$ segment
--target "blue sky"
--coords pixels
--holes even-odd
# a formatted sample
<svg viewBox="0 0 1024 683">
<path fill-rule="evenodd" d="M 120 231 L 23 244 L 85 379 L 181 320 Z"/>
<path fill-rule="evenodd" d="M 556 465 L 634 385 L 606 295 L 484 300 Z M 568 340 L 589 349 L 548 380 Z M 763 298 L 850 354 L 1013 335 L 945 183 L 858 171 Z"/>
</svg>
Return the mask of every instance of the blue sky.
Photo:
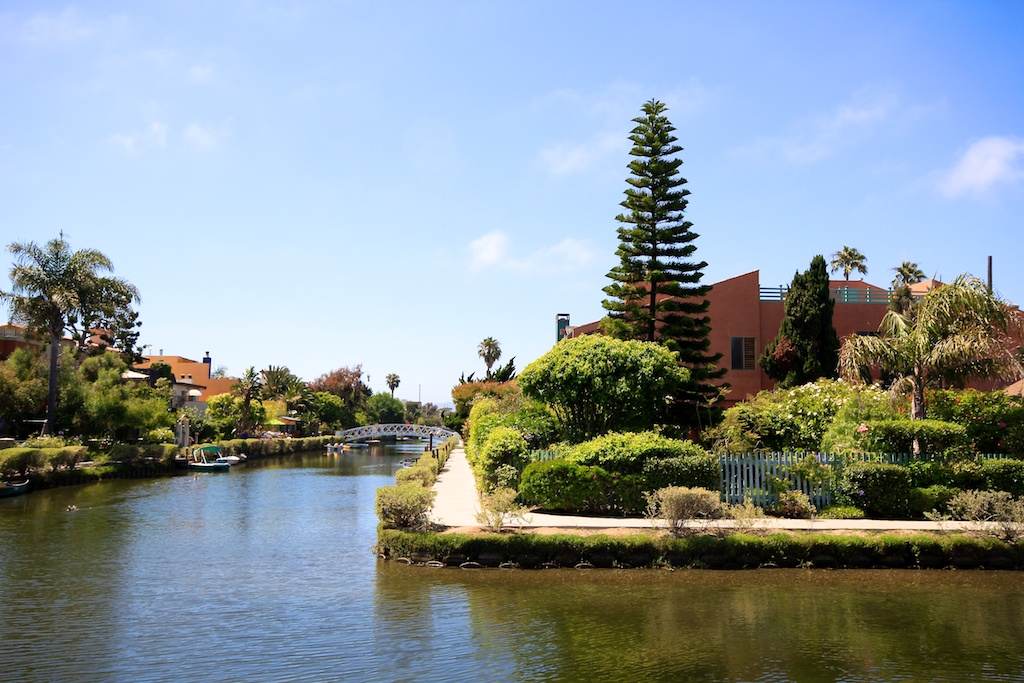
<svg viewBox="0 0 1024 683">
<path fill-rule="evenodd" d="M 631 120 L 647 99 L 662 99 L 677 130 L 698 250 L 708 284 L 759 268 L 763 287 L 785 284 L 818 253 L 828 257 L 847 243 L 867 255 L 868 281 L 885 286 L 902 260 L 916 261 L 928 275 L 948 280 L 965 271 L 984 277 L 988 255 L 994 256 L 994 286 L 1005 299 L 1024 304 L 1024 269 L 1020 269 L 1024 202 L 1024 2 L 643 2 L 429 2 L 98 2 L 68 4 L 43 1 L 3 3 L 0 14 L 0 241 L 48 241 L 62 229 L 73 248 L 99 248 L 141 292 L 142 339 L 152 350 L 199 359 L 207 351 L 234 376 L 249 366 L 285 365 L 306 380 L 341 366 L 362 365 L 377 392 L 390 372 L 400 374 L 399 398 L 445 403 L 460 374 L 484 371 L 476 346 L 491 335 L 520 369 L 547 351 L 555 340 L 555 313 L 569 313 L 575 325 L 598 319 L 616 244 L 616 216 L 626 183 Z"/>
</svg>

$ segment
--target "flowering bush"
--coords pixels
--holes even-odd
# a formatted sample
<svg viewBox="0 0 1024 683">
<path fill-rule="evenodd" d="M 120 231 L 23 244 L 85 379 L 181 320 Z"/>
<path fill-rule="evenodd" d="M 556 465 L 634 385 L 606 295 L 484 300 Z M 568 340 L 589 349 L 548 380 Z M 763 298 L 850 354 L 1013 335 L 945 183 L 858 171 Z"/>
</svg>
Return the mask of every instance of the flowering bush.
<svg viewBox="0 0 1024 683">
<path fill-rule="evenodd" d="M 774 451 L 817 450 L 822 447 L 822 441 L 842 408 L 852 402 L 856 405 L 888 406 L 888 396 L 879 389 L 857 385 L 841 380 L 820 380 L 791 389 L 760 392 L 757 396 L 726 411 L 722 424 L 707 434 L 708 440 L 714 443 L 715 449 L 733 452 L 746 452 L 756 450 Z"/>
<path fill-rule="evenodd" d="M 962 425 L 966 431 L 967 438 L 977 452 L 1024 454 L 1024 401 L 1019 397 L 1010 396 L 1000 391 L 986 392 L 969 389 L 965 390 L 938 390 L 926 392 L 926 402 L 929 417 Z"/>
</svg>

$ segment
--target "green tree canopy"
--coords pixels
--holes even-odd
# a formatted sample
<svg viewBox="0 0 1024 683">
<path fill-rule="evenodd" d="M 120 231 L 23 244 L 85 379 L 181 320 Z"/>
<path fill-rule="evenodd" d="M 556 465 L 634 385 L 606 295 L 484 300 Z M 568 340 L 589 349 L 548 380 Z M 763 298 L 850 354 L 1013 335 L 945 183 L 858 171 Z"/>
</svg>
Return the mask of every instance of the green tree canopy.
<svg viewBox="0 0 1024 683">
<path fill-rule="evenodd" d="M 983 282 L 970 276 L 960 276 L 955 281 L 928 292 L 908 315 L 890 310 L 883 319 L 877 336 L 852 335 L 844 340 L 840 355 L 840 368 L 844 377 L 871 380 L 873 368 L 894 379 L 891 389 L 895 393 L 909 393 L 912 398 L 911 419 L 923 419 L 927 416 L 923 392 L 926 388 L 941 385 L 960 387 L 969 379 L 1000 378 L 1010 381 L 1024 377 L 1024 369 L 1018 347 L 1022 332 L 1021 316 L 990 291 Z"/>
<path fill-rule="evenodd" d="M 73 251 L 62 234 L 41 247 L 34 242 L 14 243 L 7 245 L 15 260 L 10 272 L 11 292 L 0 292 L 0 299 L 9 305 L 11 321 L 23 324 L 49 341 L 50 347 L 47 412 L 43 433 L 52 433 L 56 417 L 58 359 L 60 354 L 60 341 L 66 332 L 71 333 L 81 347 L 94 330 L 102 328 L 107 339 L 129 339 L 138 322 L 130 304 L 138 301 L 138 291 L 126 280 L 100 275 L 113 270 L 112 262 L 102 253 L 91 249 Z"/>
<path fill-rule="evenodd" d="M 365 406 L 359 417 L 359 421 L 364 425 L 379 424 L 399 424 L 404 422 L 405 416 L 405 407 L 401 401 L 389 395 L 389 394 L 373 394 L 367 400 Z"/>
<path fill-rule="evenodd" d="M 684 216 L 690 192 L 683 187 L 688 181 L 678 173 L 682 162 L 676 155 L 682 150 L 673 134 L 675 129 L 665 115 L 667 108 L 663 103 L 652 100 L 642 106 L 643 115 L 632 120 L 637 123 L 629 137 L 633 144 L 625 197 L 620 206 L 627 210 L 617 216 L 619 244 L 616 254 L 621 261 L 607 275 L 613 282 L 603 289 L 608 298 L 601 303 L 609 313 L 602 323 L 603 332 L 620 339 L 659 342 L 678 354 L 679 362 L 690 371 L 690 384 L 676 392 L 674 399 L 680 406 L 676 413 L 683 422 L 696 422 L 697 408 L 719 396 L 721 389 L 710 382 L 724 376 L 725 369 L 715 367 L 722 354 L 709 354 L 710 319 L 706 314 L 710 304 L 706 297 L 711 287 L 700 284 L 707 262 L 693 260 L 698 235 Z"/>
<path fill-rule="evenodd" d="M 690 372 L 679 366 L 676 354 L 656 343 L 619 340 L 602 335 L 588 335 L 561 341 L 549 352 L 526 367 L 520 375 L 519 382 L 524 394 L 548 404 L 553 411 L 566 437 L 574 441 L 582 441 L 610 431 L 643 431 L 665 421 L 670 396 L 688 381 Z"/>
<path fill-rule="evenodd" d="M 795 274 L 785 299 L 785 314 L 776 337 L 765 349 L 760 359 L 760 364 L 768 376 L 778 381 L 779 388 L 795 387 L 820 378 L 837 378 L 839 342 L 832 320 L 834 304 L 829 292 L 829 280 L 824 257 L 818 254 L 813 259 L 807 271 Z"/>
</svg>

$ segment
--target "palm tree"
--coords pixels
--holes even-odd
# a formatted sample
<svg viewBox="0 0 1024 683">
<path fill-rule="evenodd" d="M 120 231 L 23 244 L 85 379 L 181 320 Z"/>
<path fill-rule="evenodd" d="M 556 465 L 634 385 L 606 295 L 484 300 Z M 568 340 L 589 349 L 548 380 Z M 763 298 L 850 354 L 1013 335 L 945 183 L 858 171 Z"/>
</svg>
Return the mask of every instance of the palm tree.
<svg viewBox="0 0 1024 683">
<path fill-rule="evenodd" d="M 386 376 L 386 383 L 391 393 L 391 395 L 393 398 L 395 389 L 400 385 L 400 379 L 398 375 L 394 373 L 391 373 Z"/>
<path fill-rule="evenodd" d="M 855 248 L 844 245 L 841 251 L 834 253 L 830 262 L 831 272 L 842 270 L 844 275 L 844 279 L 849 280 L 849 276 L 851 272 L 856 271 L 862 274 L 867 274 L 866 257 Z"/>
<path fill-rule="evenodd" d="M 892 283 L 892 292 L 889 305 L 890 309 L 901 314 L 911 314 L 915 303 L 910 289 L 910 285 L 923 281 L 926 276 L 916 263 L 904 261 L 901 265 L 892 269 L 895 274 Z"/>
<path fill-rule="evenodd" d="M 487 368 L 487 376 L 490 377 L 493 364 L 501 357 L 501 351 L 499 343 L 491 337 L 486 337 L 480 344 L 478 348 L 478 354 L 484 361 Z"/>
<path fill-rule="evenodd" d="M 919 267 L 916 263 L 904 261 L 901 265 L 892 269 L 895 274 L 892 284 L 893 288 L 895 289 L 901 286 L 907 286 L 921 282 L 925 279 L 926 275 Z"/>
<path fill-rule="evenodd" d="M 926 387 L 942 383 L 958 386 L 971 379 L 988 378 L 1017 379 L 1024 375 L 1024 364 L 1016 350 L 1019 336 L 1024 330 L 1021 318 L 1000 299 L 989 292 L 987 286 L 976 278 L 961 275 L 954 282 L 928 292 L 909 315 L 891 310 L 883 317 L 878 336 L 852 335 L 845 340 L 841 349 L 839 367 L 844 378 L 867 379 L 873 366 L 895 378 L 892 388 L 893 394 L 908 393 L 912 396 L 911 419 L 925 419 L 924 392 Z"/>
<path fill-rule="evenodd" d="M 243 399 L 242 412 L 239 422 L 239 431 L 244 434 L 248 434 L 252 428 L 250 410 L 253 402 L 260 402 L 263 391 L 263 383 L 261 375 L 255 371 L 254 367 L 250 366 L 239 380 L 232 386 L 232 393 Z"/>
<path fill-rule="evenodd" d="M 11 292 L 0 292 L 0 299 L 9 305 L 11 322 L 21 323 L 45 336 L 49 342 L 49 379 L 46 420 L 41 433 L 48 434 L 54 430 L 57 396 L 57 371 L 61 340 L 66 330 L 75 330 L 78 322 L 90 323 L 99 319 L 96 307 L 108 305 L 97 292 L 115 293 L 122 299 L 138 301 L 138 293 L 134 286 L 123 280 L 111 277 L 100 277 L 100 273 L 114 270 L 108 257 L 96 250 L 88 249 L 73 251 L 61 232 L 59 237 L 48 242 L 42 247 L 33 242 L 8 244 L 8 249 L 14 256 L 15 262 L 10 272 L 12 287 Z"/>
</svg>

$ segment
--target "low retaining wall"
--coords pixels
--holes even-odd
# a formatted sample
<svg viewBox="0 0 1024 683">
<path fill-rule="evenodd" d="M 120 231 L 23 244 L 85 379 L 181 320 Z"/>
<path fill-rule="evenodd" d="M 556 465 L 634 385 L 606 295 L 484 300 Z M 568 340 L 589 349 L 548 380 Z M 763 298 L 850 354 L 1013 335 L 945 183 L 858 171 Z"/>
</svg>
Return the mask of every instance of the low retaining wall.
<svg viewBox="0 0 1024 683">
<path fill-rule="evenodd" d="M 492 567 L 532 569 L 564 567 L 585 568 L 738 569 L 780 567 L 831 568 L 986 569 L 1009 570 L 1024 569 L 1024 544 L 962 534 L 849 536 L 829 534 L 774 534 L 766 536 L 731 534 L 726 536 L 660 537 L 639 534 L 622 537 L 530 534 L 526 533 L 469 535 L 410 532 L 380 528 L 375 550 L 382 559 L 418 564 L 467 568 Z"/>
</svg>

